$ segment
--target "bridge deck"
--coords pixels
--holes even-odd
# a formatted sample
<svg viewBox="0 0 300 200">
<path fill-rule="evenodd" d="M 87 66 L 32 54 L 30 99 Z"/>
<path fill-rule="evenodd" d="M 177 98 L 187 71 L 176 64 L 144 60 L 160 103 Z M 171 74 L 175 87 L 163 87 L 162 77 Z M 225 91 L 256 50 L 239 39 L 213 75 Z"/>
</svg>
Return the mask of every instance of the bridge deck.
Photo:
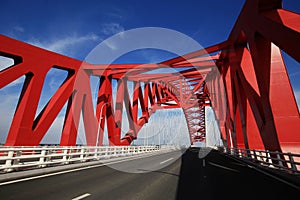
<svg viewBox="0 0 300 200">
<path fill-rule="evenodd" d="M 0 197 L 4 199 L 71 199 L 77 197 L 88 199 L 192 199 L 196 198 L 207 199 L 217 199 L 221 198 L 236 199 L 248 199 L 252 198 L 259 199 L 267 198 L 269 199 L 282 197 L 289 198 L 300 194 L 300 185 L 295 182 L 273 177 L 244 163 L 238 161 L 213 150 L 203 159 L 198 158 L 198 149 L 190 149 L 177 159 L 181 153 L 180 151 L 167 153 L 119 163 L 112 164 L 110 167 L 106 166 L 100 166 L 47 177 L 13 183 L 0 186 Z M 115 169 L 134 169 L 142 172 L 149 171 L 149 173 L 130 173 L 122 172 Z M 150 171 L 164 165 L 163 168 L 152 171 Z"/>
</svg>

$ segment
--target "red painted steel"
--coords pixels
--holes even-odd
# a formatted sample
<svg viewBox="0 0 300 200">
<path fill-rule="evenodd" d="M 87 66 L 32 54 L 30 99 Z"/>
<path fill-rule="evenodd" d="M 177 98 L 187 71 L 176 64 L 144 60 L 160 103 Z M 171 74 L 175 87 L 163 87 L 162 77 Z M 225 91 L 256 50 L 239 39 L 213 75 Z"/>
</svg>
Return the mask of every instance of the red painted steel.
<svg viewBox="0 0 300 200">
<path fill-rule="evenodd" d="M 284 51 L 299 62 L 300 60 L 300 50 L 298 46 L 300 39 L 300 15 L 283 9 L 282 2 L 277 0 L 273 1 L 253 0 L 246 2 L 242 11 L 228 39 L 231 43 L 229 48 L 221 53 L 218 66 L 220 67 L 225 80 L 229 105 L 229 112 L 226 119 L 224 135 L 228 134 L 229 130 L 234 134 L 233 141 L 235 146 L 258 149 L 264 148 L 269 150 L 286 151 L 300 151 L 300 126 L 299 113 L 284 62 L 283 62 L 280 49 Z"/>
<path fill-rule="evenodd" d="M 157 64 L 105 64 L 93 65 L 61 55 L 0 35 L 0 55 L 6 57 L 13 58 L 15 63 L 12 67 L 0 71 L 0 89 L 24 75 L 26 78 L 12 122 L 5 145 L 9 146 L 28 145 L 38 145 L 64 105 L 68 104 L 61 138 L 60 145 L 67 146 L 76 144 L 80 114 L 82 112 L 86 135 L 87 145 L 102 145 L 104 129 L 107 128 L 110 145 L 128 145 L 137 138 L 141 127 L 147 123 L 151 115 L 158 109 L 182 108 L 185 114 L 192 144 L 197 141 L 205 141 L 206 134 L 205 125 L 205 106 L 212 106 L 220 126 L 221 135 L 225 145 L 242 148 L 261 149 L 266 149 L 274 151 L 287 151 L 300 152 L 300 124 L 299 113 L 286 68 L 281 54 L 283 50 L 291 57 L 300 63 L 300 15 L 282 8 L 282 2 L 278 0 L 247 0 L 228 39 L 222 43 Z M 51 68 L 57 68 L 68 72 L 68 76 L 52 97 L 39 115 L 35 118 L 44 81 L 47 74 Z M 99 78 L 100 83 L 96 108 L 93 107 L 90 80 L 91 75 Z M 129 129 L 125 136 L 121 139 L 121 133 L 123 114 L 125 108 L 129 124 Z M 160 68 L 172 68 L 177 69 L 178 73 L 161 74 L 155 73 L 142 73 Z M 117 88 L 116 99 L 114 104 L 113 80 L 117 80 Z M 129 81 L 134 82 L 134 90 L 131 98 L 128 86 Z M 217 72 L 221 76 L 214 76 Z"/>
</svg>

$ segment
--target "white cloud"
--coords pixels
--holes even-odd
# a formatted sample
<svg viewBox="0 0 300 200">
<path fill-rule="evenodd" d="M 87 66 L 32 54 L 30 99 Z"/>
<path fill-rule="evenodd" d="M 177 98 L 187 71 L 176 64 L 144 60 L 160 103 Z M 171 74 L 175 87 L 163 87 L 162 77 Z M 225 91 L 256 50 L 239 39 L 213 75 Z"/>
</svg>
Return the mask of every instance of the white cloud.
<svg viewBox="0 0 300 200">
<path fill-rule="evenodd" d="M 0 71 L 14 64 L 14 60 L 13 59 L 1 56 L 0 57 Z"/>
<path fill-rule="evenodd" d="M 0 71 L 5 69 L 13 65 L 14 65 L 14 61 L 13 59 L 1 56 L 0 57 Z M 25 76 L 24 78 L 24 76 L 12 82 L 8 85 L 6 86 L 7 88 L 10 87 L 15 86 L 19 84 L 22 84 L 24 81 Z"/>
<path fill-rule="evenodd" d="M 116 44 L 112 41 L 111 41 L 106 40 L 102 42 L 107 45 L 111 50 L 117 50 L 118 49 L 118 45 Z"/>
<path fill-rule="evenodd" d="M 102 40 L 99 36 L 93 33 L 91 33 L 86 35 L 80 36 L 75 35 L 66 37 L 59 39 L 54 39 L 50 41 L 42 41 L 38 39 L 33 39 L 27 42 L 29 43 L 36 46 L 55 52 L 65 54 L 70 54 L 70 49 L 78 47 L 78 48 L 87 42 L 98 42 Z"/>
<path fill-rule="evenodd" d="M 1 98 L 0 105 L 0 109 L 1 113 L 0 118 L 0 143 L 4 143 L 6 139 L 9 129 L 14 113 L 19 97 L 20 93 L 16 92 L 16 88 L 12 88 L 15 86 L 21 87 L 20 86 L 24 81 L 25 77 L 23 75 L 22 77 L 10 83 L 0 90 L 0 100 Z M 14 60 L 6 57 L 0 56 L 0 71 L 5 69 L 13 65 L 14 64 Z"/>
<path fill-rule="evenodd" d="M 36 46 L 55 52 L 69 56 L 74 56 L 78 52 L 83 50 L 85 45 L 88 43 L 93 42 L 99 42 L 103 41 L 103 37 L 94 33 L 90 33 L 85 35 L 81 35 L 75 34 L 60 38 L 43 39 L 35 38 L 28 40 L 27 42 L 35 46 Z M 110 36 L 115 34 L 120 33 L 120 36 L 122 36 L 122 32 L 125 30 L 123 26 L 118 23 L 106 23 L 102 25 L 101 26 L 100 34 L 103 35 Z M 109 43 L 106 44 L 112 49 L 116 49 L 116 48 L 115 44 Z"/>
<path fill-rule="evenodd" d="M 16 32 L 18 32 L 22 33 L 26 30 L 22 27 L 20 26 L 16 26 L 12 28 L 14 29 L 13 30 Z"/>
<path fill-rule="evenodd" d="M 15 86 L 19 86 L 19 85 L 24 83 L 25 77 L 26 76 L 24 76 L 20 77 L 19 79 L 17 79 L 9 84 L 9 85 L 6 86 L 6 88 L 9 88 Z"/>
<path fill-rule="evenodd" d="M 117 34 L 119 34 L 120 37 L 123 38 L 123 33 L 125 30 L 123 26 L 122 26 L 118 23 L 106 23 L 101 26 L 101 33 L 105 35 L 110 36 Z M 112 50 L 117 50 L 118 48 L 118 44 L 116 44 L 114 40 L 104 40 L 103 42 Z"/>
<path fill-rule="evenodd" d="M 14 113 L 17 102 L 18 102 L 19 94 L 8 94 L 2 95 L 2 93 L 0 93 L 1 98 L 0 105 L 1 114 L 0 117 L 0 143 L 4 143 L 6 139 L 9 129 Z"/>
<path fill-rule="evenodd" d="M 43 144 L 59 144 L 60 142 L 61 135 L 63 127 L 64 120 L 64 116 L 58 116 L 54 121 L 44 136 L 40 143 Z"/>
<path fill-rule="evenodd" d="M 290 74 L 289 73 L 289 77 L 299 76 L 300 75 L 300 71 L 295 71 L 297 72 L 294 72 Z"/>
<path fill-rule="evenodd" d="M 6 92 L 0 92 L 1 101 L 0 102 L 0 109 L 1 113 L 0 118 L 0 144 L 5 143 L 11 124 L 15 111 L 19 98 L 20 93 L 13 93 L 8 91 Z M 64 115 L 60 114 L 63 113 L 65 113 L 66 105 L 65 105 L 60 113 L 56 118 L 42 140 L 41 143 L 54 144 L 58 144 L 61 136 L 64 119 Z"/>
<path fill-rule="evenodd" d="M 103 24 L 101 28 L 102 28 L 101 31 L 103 33 L 106 35 L 113 35 L 124 31 L 125 30 L 123 26 L 122 26 L 118 23 L 105 23 L 107 24 Z"/>
</svg>

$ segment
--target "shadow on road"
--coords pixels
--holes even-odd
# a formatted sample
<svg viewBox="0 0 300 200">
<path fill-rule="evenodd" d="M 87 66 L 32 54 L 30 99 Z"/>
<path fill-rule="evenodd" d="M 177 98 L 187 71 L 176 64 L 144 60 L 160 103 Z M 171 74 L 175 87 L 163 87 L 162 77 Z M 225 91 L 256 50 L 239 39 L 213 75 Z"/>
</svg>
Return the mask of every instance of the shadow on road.
<svg viewBox="0 0 300 200">
<path fill-rule="evenodd" d="M 175 173 L 171 173 L 166 171 L 160 170 L 153 171 L 149 170 L 141 169 L 137 169 L 140 171 L 144 172 L 148 172 L 160 174 L 164 174 L 173 176 L 177 176 L 178 178 L 179 175 Z"/>
<path fill-rule="evenodd" d="M 214 150 L 212 150 L 205 158 L 199 158 L 198 153 L 199 149 L 191 148 L 183 154 L 182 159 L 179 179 L 177 189 L 177 199 L 193 199 L 197 198 L 202 199 L 268 199 L 278 199 L 281 197 L 288 199 L 289 197 L 294 198 L 300 194 L 300 190 L 270 176 L 256 170 L 243 163 L 237 161 Z"/>
</svg>

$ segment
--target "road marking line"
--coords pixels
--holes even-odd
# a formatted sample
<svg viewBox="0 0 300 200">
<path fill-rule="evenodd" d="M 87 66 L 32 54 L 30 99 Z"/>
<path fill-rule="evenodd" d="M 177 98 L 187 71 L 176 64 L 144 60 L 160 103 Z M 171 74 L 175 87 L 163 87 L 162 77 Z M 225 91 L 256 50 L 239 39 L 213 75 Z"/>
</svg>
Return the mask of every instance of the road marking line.
<svg viewBox="0 0 300 200">
<path fill-rule="evenodd" d="M 234 169 L 223 166 L 212 162 L 209 162 L 209 164 L 210 164 L 217 167 L 225 169 L 225 170 L 229 170 L 234 172 L 238 172 L 239 174 L 239 171 Z"/>
<path fill-rule="evenodd" d="M 160 162 L 160 164 L 163 164 L 174 159 L 173 157 L 171 158 L 170 158 L 164 161 Z"/>
<path fill-rule="evenodd" d="M 72 199 L 73 200 L 80 200 L 85 198 L 91 195 L 92 194 L 86 193 L 84 194 L 79 196 Z"/>
<path fill-rule="evenodd" d="M 147 155 L 143 155 L 135 157 L 130 159 L 115 161 L 104 163 L 96 165 L 89 166 L 73 169 L 68 170 L 64 171 L 57 172 L 41 175 L 25 178 L 18 179 L 16 180 L 8 181 L 0 183 L 0 186 L 5 185 L 21 182 L 37 179 L 42 178 L 58 175 L 84 170 L 89 169 L 105 166 L 113 164 L 117 164 L 117 163 L 129 161 L 138 159 L 143 158 L 147 158 L 153 156 L 160 155 L 162 154 L 145 154 Z M 165 154 L 169 153 L 171 152 L 168 152 Z"/>
</svg>

